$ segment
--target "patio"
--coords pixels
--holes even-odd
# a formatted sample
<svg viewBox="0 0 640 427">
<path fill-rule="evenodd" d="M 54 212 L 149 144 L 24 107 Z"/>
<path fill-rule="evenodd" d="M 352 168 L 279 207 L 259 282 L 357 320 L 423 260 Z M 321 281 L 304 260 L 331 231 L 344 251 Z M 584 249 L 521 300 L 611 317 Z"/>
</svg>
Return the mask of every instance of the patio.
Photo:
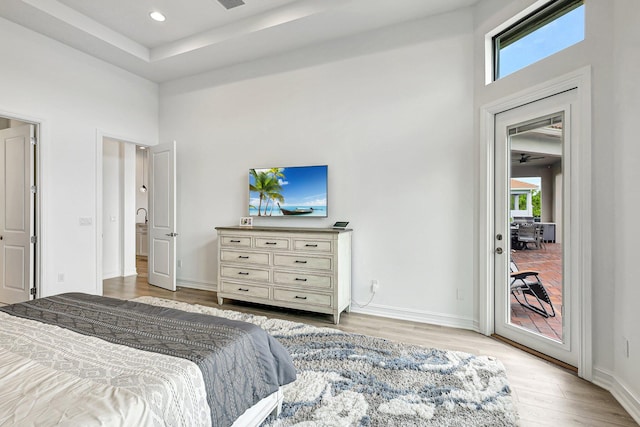
<svg viewBox="0 0 640 427">
<path fill-rule="evenodd" d="M 546 243 L 542 249 L 531 249 L 517 250 L 512 253 L 512 257 L 520 270 L 533 270 L 539 272 L 539 276 L 549 295 L 555 309 L 556 316 L 547 318 L 521 306 L 511 294 L 511 323 L 556 340 L 562 340 L 562 245 L 558 243 Z"/>
</svg>

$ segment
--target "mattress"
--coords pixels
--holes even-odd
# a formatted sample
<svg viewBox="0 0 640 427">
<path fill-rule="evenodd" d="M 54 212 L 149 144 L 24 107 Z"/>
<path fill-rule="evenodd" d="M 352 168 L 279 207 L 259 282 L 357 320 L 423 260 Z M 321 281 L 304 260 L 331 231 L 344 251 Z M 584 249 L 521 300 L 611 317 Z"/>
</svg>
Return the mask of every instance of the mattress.
<svg viewBox="0 0 640 427">
<path fill-rule="evenodd" d="M 7 306 L 0 308 L 0 425 L 122 425 L 229 426 L 251 406 L 295 379 L 296 374 L 290 356 L 280 343 L 257 326 L 243 322 L 134 302 L 77 293 L 69 293 Z"/>
</svg>

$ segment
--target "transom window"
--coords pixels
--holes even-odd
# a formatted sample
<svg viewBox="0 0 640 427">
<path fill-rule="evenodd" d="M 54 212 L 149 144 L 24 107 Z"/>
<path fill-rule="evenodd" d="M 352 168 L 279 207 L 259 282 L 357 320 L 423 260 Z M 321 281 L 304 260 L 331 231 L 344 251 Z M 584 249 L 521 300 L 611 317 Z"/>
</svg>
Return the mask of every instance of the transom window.
<svg viewBox="0 0 640 427">
<path fill-rule="evenodd" d="M 497 34 L 492 38 L 493 50 L 493 80 L 497 80 L 577 43 L 584 40 L 584 0 L 555 0 L 529 14 Z"/>
</svg>

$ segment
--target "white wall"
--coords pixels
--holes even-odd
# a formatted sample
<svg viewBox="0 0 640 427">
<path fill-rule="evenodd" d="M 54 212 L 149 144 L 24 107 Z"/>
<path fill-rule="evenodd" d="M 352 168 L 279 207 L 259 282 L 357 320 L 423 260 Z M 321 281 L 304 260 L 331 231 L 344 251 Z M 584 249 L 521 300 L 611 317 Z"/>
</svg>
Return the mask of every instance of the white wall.
<svg viewBox="0 0 640 427">
<path fill-rule="evenodd" d="M 360 302 L 368 301 L 371 278 L 380 280 L 380 291 L 366 311 L 473 328 L 473 185 L 474 181 L 472 87 L 472 18 L 470 9 L 314 47 L 285 55 L 161 85 L 160 132 L 162 141 L 175 139 L 178 143 L 178 206 L 179 224 L 178 257 L 184 265 L 178 272 L 178 281 L 200 284 L 215 284 L 217 263 L 215 226 L 237 224 L 240 216 L 246 215 L 248 170 L 255 167 L 328 164 L 329 168 L 329 219 L 256 219 L 256 225 L 328 226 L 337 220 L 349 220 L 353 229 L 353 298 Z"/>
<path fill-rule="evenodd" d="M 640 359 L 639 315 L 634 305 L 640 295 L 636 281 L 637 274 L 634 270 L 637 239 L 633 234 L 639 202 L 637 185 L 639 176 L 636 159 L 639 155 L 635 125 L 639 111 L 640 85 L 635 71 L 640 64 L 638 49 L 640 29 L 635 23 L 640 10 L 638 2 L 629 0 L 602 1 L 586 0 L 586 32 L 584 41 L 489 85 L 485 85 L 484 37 L 489 31 L 535 2 L 531 0 L 508 2 L 500 0 L 484 0 L 475 7 L 475 104 L 476 108 L 586 66 L 592 67 L 592 183 L 591 238 L 593 243 L 592 248 L 593 352 L 594 378 L 597 383 L 610 389 L 624 403 L 634 402 L 625 406 L 636 418 L 640 417 L 640 374 L 637 369 Z M 623 357 L 623 333 L 631 342 L 631 358 Z"/>
<path fill-rule="evenodd" d="M 122 156 L 122 146 L 120 142 L 106 138 L 103 144 L 103 208 L 103 243 L 102 247 L 103 253 L 103 263 L 102 270 L 104 279 L 121 276 L 122 270 L 123 252 L 121 207 L 123 183 Z"/>
<path fill-rule="evenodd" d="M 136 194 L 138 193 L 136 185 L 136 146 L 131 143 L 121 142 L 122 158 L 122 207 L 121 211 L 122 225 L 122 249 L 123 257 L 121 274 L 124 276 L 136 275 Z"/>
<path fill-rule="evenodd" d="M 98 150 L 102 148 L 97 142 L 97 129 L 125 139 L 153 144 L 157 142 L 158 122 L 157 118 L 158 98 L 157 85 L 0 18 L 0 53 L 3 65 L 0 69 L 0 115 L 18 116 L 42 122 L 40 147 L 41 159 L 42 235 L 42 274 L 41 295 L 45 296 L 68 291 L 97 292 L 100 288 L 97 280 L 96 225 L 97 219 L 96 178 Z M 79 217 L 92 218 L 91 226 L 80 226 Z M 58 273 L 64 273 L 65 281 L 57 284 Z"/>
<path fill-rule="evenodd" d="M 613 132 L 608 140 L 614 144 L 615 161 L 614 176 L 614 213 L 607 225 L 615 239 L 615 256 L 613 280 L 608 280 L 607 285 L 614 288 L 615 304 L 613 312 L 613 333 L 614 375 L 618 384 L 617 396 L 622 399 L 629 399 L 633 395 L 636 402 L 640 401 L 640 328 L 640 313 L 637 304 L 640 299 L 640 287 L 638 283 L 638 243 L 640 236 L 637 213 L 640 209 L 640 169 L 638 163 L 640 159 L 640 144 L 638 144 L 638 117 L 640 117 L 640 85 L 637 71 L 640 67 L 640 28 L 637 24 L 637 18 L 640 14 L 640 3 L 634 0 L 617 0 L 615 9 L 613 49 L 615 53 L 613 83 L 616 97 L 614 107 Z M 629 357 L 627 357 L 625 339 L 629 341 Z M 636 407 L 636 420 L 640 419 L 640 408 Z"/>
</svg>

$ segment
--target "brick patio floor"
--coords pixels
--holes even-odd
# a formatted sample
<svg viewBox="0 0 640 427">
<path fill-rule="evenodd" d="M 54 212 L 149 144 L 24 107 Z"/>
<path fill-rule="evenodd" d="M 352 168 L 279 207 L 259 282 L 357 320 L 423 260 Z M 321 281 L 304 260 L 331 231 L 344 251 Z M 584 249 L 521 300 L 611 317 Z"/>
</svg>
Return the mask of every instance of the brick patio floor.
<svg viewBox="0 0 640 427">
<path fill-rule="evenodd" d="M 539 278 L 549 294 L 556 313 L 555 317 L 546 318 L 522 306 L 511 296 L 511 323 L 525 328 L 553 339 L 562 341 L 562 245 L 558 243 L 546 243 L 542 249 L 533 249 L 517 250 L 512 253 L 512 258 L 520 270 L 533 270 L 539 272 Z"/>
</svg>

